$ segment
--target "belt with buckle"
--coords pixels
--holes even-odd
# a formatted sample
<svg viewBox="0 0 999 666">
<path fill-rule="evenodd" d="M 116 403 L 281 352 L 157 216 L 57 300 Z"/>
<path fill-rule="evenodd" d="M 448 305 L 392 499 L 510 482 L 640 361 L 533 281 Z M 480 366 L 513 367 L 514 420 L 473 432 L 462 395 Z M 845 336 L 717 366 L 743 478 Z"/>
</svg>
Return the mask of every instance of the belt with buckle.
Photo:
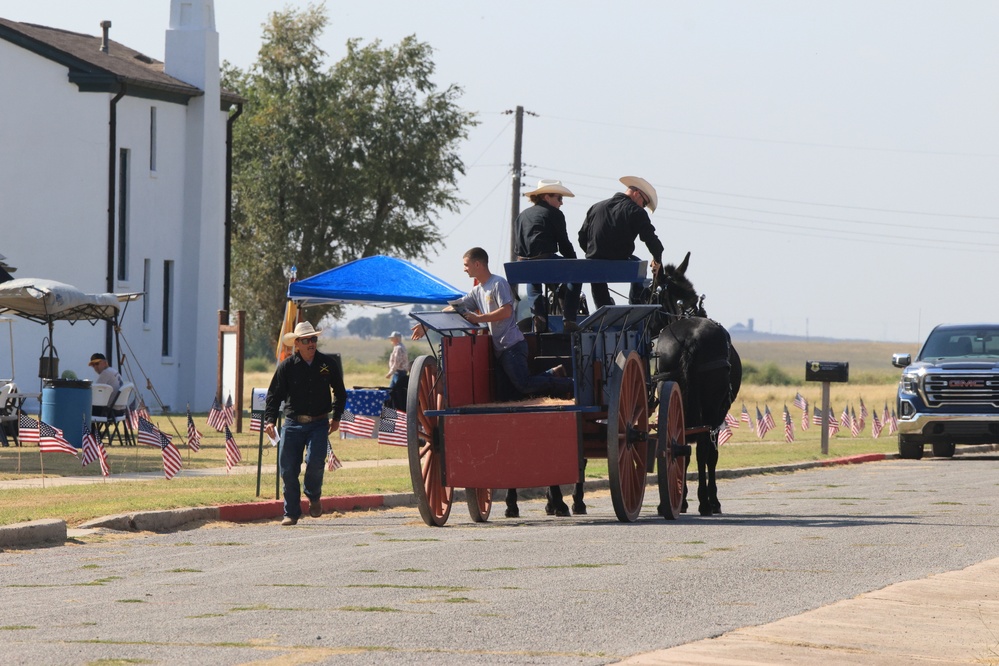
<svg viewBox="0 0 999 666">
<path fill-rule="evenodd" d="M 328 414 L 323 414 L 314 416 L 304 415 L 297 415 L 293 418 L 297 423 L 304 424 L 310 423 L 315 421 L 324 420 L 328 420 L 330 414 L 326 413 Z"/>
</svg>

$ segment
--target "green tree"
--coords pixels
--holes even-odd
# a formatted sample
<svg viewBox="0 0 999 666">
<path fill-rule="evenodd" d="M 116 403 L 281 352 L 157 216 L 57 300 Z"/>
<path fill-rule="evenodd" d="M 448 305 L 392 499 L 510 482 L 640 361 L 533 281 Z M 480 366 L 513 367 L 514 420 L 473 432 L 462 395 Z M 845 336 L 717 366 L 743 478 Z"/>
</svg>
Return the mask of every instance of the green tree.
<svg viewBox="0 0 999 666">
<path fill-rule="evenodd" d="M 297 266 L 299 276 L 306 277 L 354 259 L 381 253 L 422 260 L 443 240 L 436 223 L 442 211 L 458 211 L 457 180 L 465 171 L 456 149 L 476 120 L 456 105 L 462 91 L 455 84 L 439 90 L 433 80 L 432 47 L 411 36 L 390 47 L 348 40 L 344 58 L 327 69 L 317 41 L 328 21 L 324 7 L 311 6 L 299 12 L 291 9 L 271 14 L 264 28 L 263 43 L 256 63 L 246 72 L 225 63 L 222 84 L 246 97 L 243 116 L 234 124 L 232 300 L 235 308 L 247 310 L 249 347 L 253 350 L 271 348 L 281 320 L 290 266 Z M 338 318 L 339 308 L 327 308 L 310 319 L 315 320 L 328 313 Z"/>
</svg>

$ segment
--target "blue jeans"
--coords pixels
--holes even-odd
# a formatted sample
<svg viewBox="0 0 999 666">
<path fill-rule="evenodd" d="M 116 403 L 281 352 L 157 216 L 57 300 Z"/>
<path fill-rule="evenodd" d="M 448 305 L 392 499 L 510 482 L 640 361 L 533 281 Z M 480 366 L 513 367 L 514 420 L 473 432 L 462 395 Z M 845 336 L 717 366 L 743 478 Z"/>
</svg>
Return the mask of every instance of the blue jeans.
<svg viewBox="0 0 999 666">
<path fill-rule="evenodd" d="M 572 390 L 573 384 L 572 379 L 567 377 L 556 377 L 549 373 L 531 376 L 529 372 L 528 359 L 528 346 L 526 340 L 522 340 L 500 354 L 498 361 L 508 379 L 519 392 L 526 395 L 551 395 L 564 396 Z"/>
<path fill-rule="evenodd" d="M 325 418 L 303 425 L 291 419 L 285 419 L 282 435 L 280 458 L 281 474 L 284 486 L 284 516 L 295 518 L 301 517 L 301 487 L 299 481 L 299 476 L 305 452 L 306 470 L 304 476 L 304 493 L 310 500 L 320 500 L 322 491 L 322 485 L 328 448 L 328 436 L 329 422 Z"/>
</svg>

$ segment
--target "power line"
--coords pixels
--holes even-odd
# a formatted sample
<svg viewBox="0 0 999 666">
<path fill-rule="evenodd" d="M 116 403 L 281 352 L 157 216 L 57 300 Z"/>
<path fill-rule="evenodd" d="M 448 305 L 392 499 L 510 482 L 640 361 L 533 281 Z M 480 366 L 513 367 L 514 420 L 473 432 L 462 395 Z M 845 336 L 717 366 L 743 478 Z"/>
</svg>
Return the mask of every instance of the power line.
<svg viewBox="0 0 999 666">
<path fill-rule="evenodd" d="M 931 212 L 856 206 L 841 204 L 835 204 L 788 199 L 783 199 L 692 188 L 687 188 L 669 185 L 661 185 L 657 189 L 675 190 L 774 202 L 814 206 L 899 214 L 968 219 L 999 220 L 999 216 L 986 216 L 950 213 L 935 213 Z M 611 177 L 568 171 L 541 166 L 537 168 L 551 172 L 604 180 L 617 180 Z"/>
<path fill-rule="evenodd" d="M 669 128 L 628 125 L 555 116 L 541 116 L 541 117 L 570 122 L 650 132 L 749 142 L 799 146 L 870 152 L 948 156 L 995 158 L 999 155 L 990 153 L 974 153 L 950 151 L 940 151 L 888 148 L 831 144 L 816 142 L 795 141 L 698 132 L 670 129 Z"/>
</svg>

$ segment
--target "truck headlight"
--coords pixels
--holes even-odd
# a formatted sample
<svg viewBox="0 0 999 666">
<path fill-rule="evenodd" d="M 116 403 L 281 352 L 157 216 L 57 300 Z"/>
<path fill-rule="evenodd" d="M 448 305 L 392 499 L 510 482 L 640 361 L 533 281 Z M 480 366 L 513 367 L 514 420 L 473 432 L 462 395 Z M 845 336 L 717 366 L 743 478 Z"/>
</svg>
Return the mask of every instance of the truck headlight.
<svg viewBox="0 0 999 666">
<path fill-rule="evenodd" d="M 900 384 L 900 389 L 902 393 L 911 394 L 915 394 L 918 392 L 919 382 L 919 375 L 915 373 L 903 373 Z"/>
</svg>

